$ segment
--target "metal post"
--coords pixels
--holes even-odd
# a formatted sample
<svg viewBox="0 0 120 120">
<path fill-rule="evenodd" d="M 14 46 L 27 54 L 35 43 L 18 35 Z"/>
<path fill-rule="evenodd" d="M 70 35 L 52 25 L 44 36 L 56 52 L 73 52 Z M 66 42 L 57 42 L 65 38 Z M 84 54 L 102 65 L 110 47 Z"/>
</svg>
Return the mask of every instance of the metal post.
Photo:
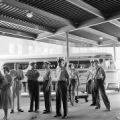
<svg viewBox="0 0 120 120">
<path fill-rule="evenodd" d="M 113 46 L 114 54 L 114 61 L 116 61 L 116 44 L 114 42 Z"/>
<path fill-rule="evenodd" d="M 66 54 L 67 62 L 69 62 L 69 41 L 68 34 L 70 33 L 66 32 L 66 51 L 67 49 Z"/>
</svg>

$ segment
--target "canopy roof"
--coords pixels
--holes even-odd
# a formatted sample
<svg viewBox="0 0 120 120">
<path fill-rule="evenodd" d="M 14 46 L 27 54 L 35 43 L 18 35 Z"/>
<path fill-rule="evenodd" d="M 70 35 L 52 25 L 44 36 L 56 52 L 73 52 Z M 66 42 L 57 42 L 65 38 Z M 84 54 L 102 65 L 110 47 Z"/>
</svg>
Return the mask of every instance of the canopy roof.
<svg viewBox="0 0 120 120">
<path fill-rule="evenodd" d="M 89 47 L 96 46 L 105 46 L 114 44 L 119 45 L 120 37 L 120 0 L 0 0 L 0 34 L 3 35 L 23 38 L 38 41 L 65 45 L 66 37 L 66 32 L 69 33 L 68 38 L 69 36 L 70 45 L 73 46 Z"/>
</svg>

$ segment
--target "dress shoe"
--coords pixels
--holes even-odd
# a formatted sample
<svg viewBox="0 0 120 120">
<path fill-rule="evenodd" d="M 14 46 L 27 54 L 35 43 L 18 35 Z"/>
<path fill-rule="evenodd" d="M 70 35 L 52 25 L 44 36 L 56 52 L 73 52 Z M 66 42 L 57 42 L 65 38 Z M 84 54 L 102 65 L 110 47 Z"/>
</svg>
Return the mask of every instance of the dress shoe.
<svg viewBox="0 0 120 120">
<path fill-rule="evenodd" d="M 95 105 L 97 104 L 93 103 L 89 106 L 97 106 Z"/>
<path fill-rule="evenodd" d="M 112 110 L 110 106 L 109 108 L 106 109 L 109 111 L 111 111 Z"/>
<path fill-rule="evenodd" d="M 43 114 L 45 114 L 52 113 L 50 111 L 44 111 Z"/>
<path fill-rule="evenodd" d="M 100 107 L 96 106 L 95 109 L 100 109 Z"/>
<path fill-rule="evenodd" d="M 28 112 L 33 112 L 33 110 L 28 110 Z"/>
<path fill-rule="evenodd" d="M 39 109 L 36 109 L 35 112 L 38 113 L 39 111 Z"/>
<path fill-rule="evenodd" d="M 13 114 L 11 113 L 15 113 L 14 112 L 13 108 L 10 113 Z"/>
<path fill-rule="evenodd" d="M 18 112 L 25 112 L 21 109 L 18 109 Z"/>
<path fill-rule="evenodd" d="M 62 119 L 66 119 L 67 117 L 65 114 L 63 117 L 62 115 Z"/>
<path fill-rule="evenodd" d="M 59 114 L 57 115 L 53 116 L 55 117 L 61 117 L 63 115 Z"/>
</svg>

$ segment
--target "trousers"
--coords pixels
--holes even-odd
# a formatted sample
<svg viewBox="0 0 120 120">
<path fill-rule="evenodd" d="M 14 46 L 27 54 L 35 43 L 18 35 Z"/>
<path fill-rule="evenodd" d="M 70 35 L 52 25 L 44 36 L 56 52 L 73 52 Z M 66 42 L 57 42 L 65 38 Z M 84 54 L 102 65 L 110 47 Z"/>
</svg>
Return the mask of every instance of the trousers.
<svg viewBox="0 0 120 120">
<path fill-rule="evenodd" d="M 28 82 L 28 86 L 30 97 L 30 110 L 33 111 L 33 106 L 35 101 L 35 110 L 38 110 L 39 108 L 39 85 L 38 81 L 31 80 L 29 81 Z"/>
<path fill-rule="evenodd" d="M 67 116 L 68 111 L 67 100 L 67 82 L 65 81 L 59 81 L 57 85 L 56 98 L 56 115 L 62 114 L 61 113 L 61 101 L 62 99 L 63 107 L 64 116 Z"/>
<path fill-rule="evenodd" d="M 99 91 L 100 91 L 103 101 L 107 109 L 110 109 L 110 103 L 106 93 L 104 85 L 104 81 L 101 79 L 97 79 L 96 82 L 96 87 L 97 89 L 96 94 L 97 96 L 96 95 L 97 99 L 96 103 L 97 102 L 96 104 L 99 108 L 100 106 L 100 102 Z"/>
<path fill-rule="evenodd" d="M 50 85 L 48 89 L 46 89 L 46 88 L 48 84 L 49 80 L 45 80 L 43 83 L 43 88 L 44 98 L 45 104 L 45 108 L 49 113 L 51 110 L 51 89 Z"/>
</svg>

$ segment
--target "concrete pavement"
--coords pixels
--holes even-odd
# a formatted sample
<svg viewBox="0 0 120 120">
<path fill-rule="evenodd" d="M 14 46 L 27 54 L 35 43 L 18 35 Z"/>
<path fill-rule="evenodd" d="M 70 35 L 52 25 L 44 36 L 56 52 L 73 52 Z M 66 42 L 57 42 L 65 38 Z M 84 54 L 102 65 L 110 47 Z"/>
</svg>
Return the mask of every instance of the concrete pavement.
<svg viewBox="0 0 120 120">
<path fill-rule="evenodd" d="M 69 105 L 69 109 L 68 120 L 118 120 L 117 117 L 120 117 L 120 93 L 116 92 L 117 93 L 110 93 L 108 94 L 111 104 L 112 111 L 108 112 L 109 111 L 105 111 L 105 107 L 101 99 L 101 109 L 99 110 L 95 110 L 94 107 L 90 107 L 89 105 L 91 104 L 91 99 L 89 96 L 89 102 L 86 103 L 83 98 L 78 101 L 80 102 L 74 105 L 76 106 L 73 106 Z M 40 100 L 40 112 L 38 113 L 29 113 L 27 112 L 29 108 L 29 98 L 23 97 L 22 98 L 22 108 L 26 111 L 23 113 L 17 113 L 9 115 L 9 120 L 59 120 L 62 118 L 56 118 L 52 117 L 55 115 L 55 101 L 52 101 L 52 113 L 50 114 L 45 114 L 47 115 L 42 114 L 42 112 L 44 108 L 44 104 L 43 100 L 42 103 Z M 3 116 L 3 113 L 1 109 L 0 112 L 0 120 Z"/>
</svg>

